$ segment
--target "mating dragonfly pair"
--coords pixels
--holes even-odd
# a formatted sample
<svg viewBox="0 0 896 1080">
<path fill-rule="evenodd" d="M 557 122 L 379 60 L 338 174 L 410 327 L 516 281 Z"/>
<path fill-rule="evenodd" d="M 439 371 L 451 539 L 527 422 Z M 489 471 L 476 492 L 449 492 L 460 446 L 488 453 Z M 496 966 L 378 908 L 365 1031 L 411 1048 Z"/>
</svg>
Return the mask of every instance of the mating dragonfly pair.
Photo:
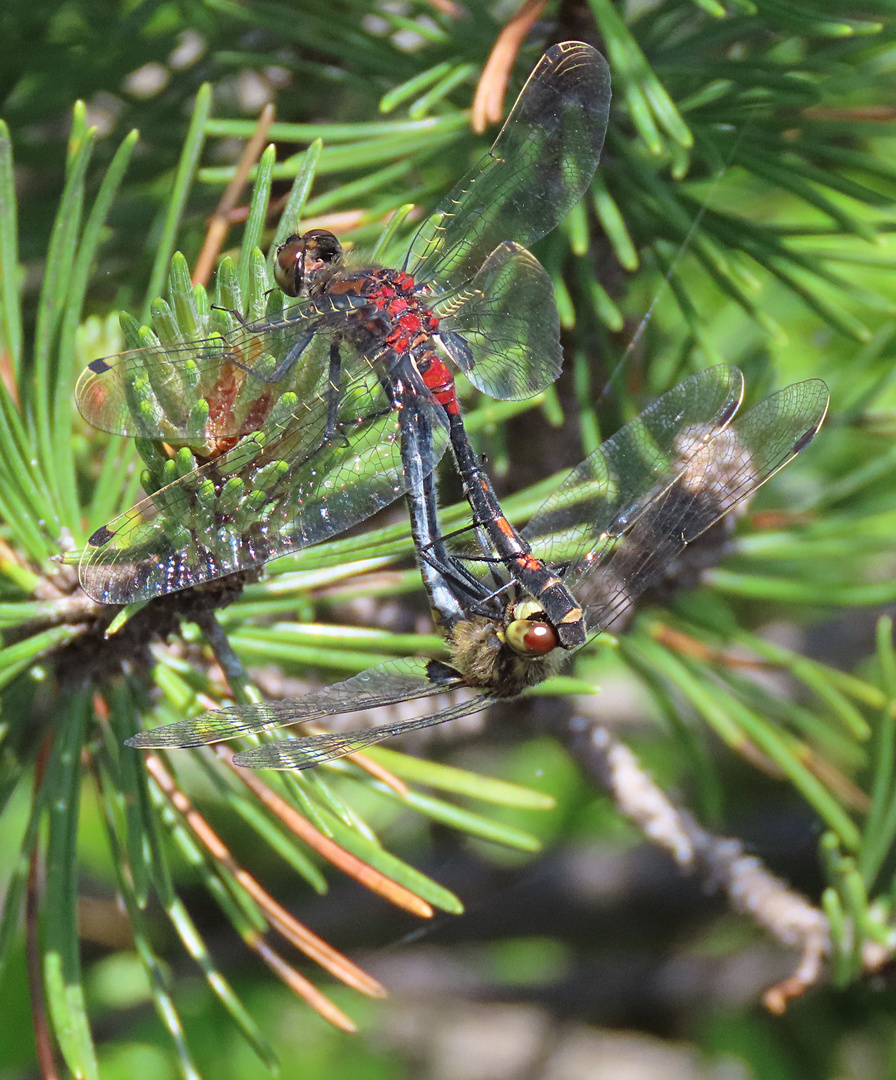
<svg viewBox="0 0 896 1080">
<path fill-rule="evenodd" d="M 470 687 L 475 697 L 417 719 L 372 729 L 271 742 L 236 755 L 237 764 L 298 769 L 360 749 L 390 735 L 468 714 L 542 681 L 568 653 L 611 624 L 683 549 L 806 446 L 825 417 L 828 391 L 818 379 L 788 387 L 732 423 L 744 390 L 739 370 L 723 366 L 698 374 L 665 395 L 576 468 L 521 534 L 508 523 L 467 439 L 446 357 L 483 391 L 500 398 L 527 397 L 549 386 L 560 370 L 559 320 L 548 275 L 524 247 L 552 230 L 589 186 L 602 148 L 610 97 L 607 66 L 595 49 L 577 42 L 550 49 L 535 69 L 489 153 L 420 227 L 400 271 L 350 264 L 333 234 L 318 229 L 288 240 L 278 251 L 274 274 L 285 294 L 298 298 L 276 319 L 250 323 L 203 341 L 153 346 L 93 362 L 78 382 L 78 406 L 90 422 L 115 433 L 202 446 L 207 461 L 92 535 L 80 566 L 81 585 L 96 599 L 114 604 L 147 599 L 256 565 L 336 534 L 406 494 L 424 584 L 449 646 L 450 663 L 421 659 L 389 662 L 303 699 L 224 709 L 133 737 L 129 746 L 195 746 L 255 731 Z M 450 444 L 482 547 L 474 560 L 450 550 L 438 527 L 433 471 Z"/>
</svg>

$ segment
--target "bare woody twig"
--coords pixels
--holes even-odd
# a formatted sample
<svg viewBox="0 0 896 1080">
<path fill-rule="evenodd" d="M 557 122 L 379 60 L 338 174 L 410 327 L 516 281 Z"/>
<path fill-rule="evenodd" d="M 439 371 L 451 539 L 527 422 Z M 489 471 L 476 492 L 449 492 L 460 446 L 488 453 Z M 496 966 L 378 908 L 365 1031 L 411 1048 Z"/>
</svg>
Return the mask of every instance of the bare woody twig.
<svg viewBox="0 0 896 1080">
<path fill-rule="evenodd" d="M 767 1008 L 777 1014 L 785 1012 L 788 1002 L 822 979 L 831 949 L 830 927 L 824 913 L 770 872 L 757 857 L 747 854 L 739 840 L 714 835 L 698 825 L 689 813 L 676 807 L 641 766 L 634 753 L 605 728 L 576 719 L 569 745 L 587 775 L 608 791 L 622 814 L 635 824 L 651 843 L 666 850 L 684 871 L 700 876 L 710 888 L 724 892 L 733 910 L 750 917 L 779 943 L 801 951 L 800 961 L 790 977 L 767 990 L 762 999 Z"/>
</svg>

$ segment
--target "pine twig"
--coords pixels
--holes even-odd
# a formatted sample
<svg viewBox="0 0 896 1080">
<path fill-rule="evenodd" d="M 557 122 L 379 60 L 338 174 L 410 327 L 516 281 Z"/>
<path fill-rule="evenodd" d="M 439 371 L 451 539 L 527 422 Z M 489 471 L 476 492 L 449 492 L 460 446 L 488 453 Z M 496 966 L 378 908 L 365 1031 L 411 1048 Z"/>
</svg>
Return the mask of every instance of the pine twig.
<svg viewBox="0 0 896 1080">
<path fill-rule="evenodd" d="M 789 1001 L 822 980 L 832 948 L 830 930 L 826 914 L 769 871 L 758 857 L 746 853 L 743 844 L 736 839 L 718 836 L 700 827 L 690 814 L 676 807 L 643 768 L 633 752 L 602 726 L 577 718 L 571 722 L 568 745 L 585 773 L 609 793 L 621 813 L 638 827 L 649 842 L 667 851 L 682 870 L 701 878 L 708 889 L 724 892 L 733 911 L 748 916 L 782 945 L 800 950 L 800 960 L 791 975 L 765 992 L 763 1002 L 772 1013 L 783 1014 Z"/>
</svg>

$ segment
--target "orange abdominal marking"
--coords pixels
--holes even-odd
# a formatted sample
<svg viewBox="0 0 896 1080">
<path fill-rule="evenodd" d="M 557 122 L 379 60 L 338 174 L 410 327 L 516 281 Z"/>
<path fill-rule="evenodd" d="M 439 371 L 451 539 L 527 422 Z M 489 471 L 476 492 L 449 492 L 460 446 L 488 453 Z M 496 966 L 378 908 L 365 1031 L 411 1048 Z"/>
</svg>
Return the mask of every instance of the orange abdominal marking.
<svg viewBox="0 0 896 1080">
<path fill-rule="evenodd" d="M 517 557 L 517 562 L 519 566 L 527 570 L 534 571 L 540 571 L 543 567 L 542 561 L 527 552 Z M 542 592 L 550 588 L 557 582 L 557 578 L 551 578 L 541 591 Z"/>
</svg>

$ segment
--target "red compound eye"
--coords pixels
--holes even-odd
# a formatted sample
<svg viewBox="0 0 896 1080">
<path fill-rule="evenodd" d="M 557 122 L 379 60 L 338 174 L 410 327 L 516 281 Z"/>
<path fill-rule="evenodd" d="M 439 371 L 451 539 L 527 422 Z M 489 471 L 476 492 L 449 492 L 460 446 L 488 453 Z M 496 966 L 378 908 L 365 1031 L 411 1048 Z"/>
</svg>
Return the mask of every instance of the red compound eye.
<svg viewBox="0 0 896 1080">
<path fill-rule="evenodd" d="M 550 624 L 521 618 L 510 623 L 505 631 L 505 639 L 507 643 L 514 651 L 523 656 L 534 657 L 543 656 L 548 654 L 558 647 L 559 642 L 556 631 Z"/>
</svg>

